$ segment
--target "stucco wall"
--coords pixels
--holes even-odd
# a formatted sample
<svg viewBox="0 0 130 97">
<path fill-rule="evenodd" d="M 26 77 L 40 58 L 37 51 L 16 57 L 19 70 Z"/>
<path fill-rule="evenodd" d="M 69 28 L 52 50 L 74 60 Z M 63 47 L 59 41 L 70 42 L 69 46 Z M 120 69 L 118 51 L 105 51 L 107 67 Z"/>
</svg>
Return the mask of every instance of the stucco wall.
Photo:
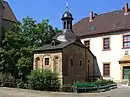
<svg viewBox="0 0 130 97">
<path fill-rule="evenodd" d="M 121 78 L 120 76 L 121 74 L 120 69 L 120 65 L 118 61 L 124 56 L 126 50 L 128 50 L 130 53 L 130 49 L 122 49 L 123 47 L 123 36 L 121 35 L 126 34 L 130 34 L 129 32 L 116 32 L 114 33 L 114 32 L 108 35 L 105 35 L 107 34 L 101 36 L 101 35 L 93 37 L 81 39 L 83 40 L 81 40 L 84 44 L 84 41 L 89 40 L 90 40 L 90 49 L 92 52 L 97 58 L 97 62 L 100 69 L 101 74 L 103 75 L 103 63 L 106 62 L 110 62 L 110 75 L 111 79 L 118 80 L 122 79 Z M 104 51 L 103 48 L 103 37 L 110 37 L 110 48 L 111 50 Z"/>
</svg>

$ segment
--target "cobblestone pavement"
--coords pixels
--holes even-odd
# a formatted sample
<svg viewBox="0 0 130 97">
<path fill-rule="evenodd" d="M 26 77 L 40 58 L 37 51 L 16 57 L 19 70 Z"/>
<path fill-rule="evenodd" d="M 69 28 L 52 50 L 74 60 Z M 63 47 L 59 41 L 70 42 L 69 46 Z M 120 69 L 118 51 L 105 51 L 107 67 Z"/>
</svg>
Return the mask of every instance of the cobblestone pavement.
<svg viewBox="0 0 130 97">
<path fill-rule="evenodd" d="M 122 87 L 115 89 L 105 92 L 99 93 L 84 93 L 80 94 L 74 93 L 69 93 L 53 92 L 37 91 L 32 90 L 16 89 L 8 88 L 2 87 L 4 88 L 0 88 L 0 97 L 130 97 L 130 88 L 126 87 Z"/>
</svg>

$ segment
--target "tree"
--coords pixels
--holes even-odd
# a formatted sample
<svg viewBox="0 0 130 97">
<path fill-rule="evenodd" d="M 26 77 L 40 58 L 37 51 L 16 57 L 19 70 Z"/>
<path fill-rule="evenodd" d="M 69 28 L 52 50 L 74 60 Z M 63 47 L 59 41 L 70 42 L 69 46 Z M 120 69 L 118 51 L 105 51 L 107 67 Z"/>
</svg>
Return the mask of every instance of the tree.
<svg viewBox="0 0 130 97">
<path fill-rule="evenodd" d="M 59 32 L 61 31 L 56 28 L 54 28 L 50 25 L 48 20 L 44 20 L 40 23 L 38 23 L 32 18 L 27 17 L 23 19 L 22 22 L 18 22 L 15 24 L 14 25 L 13 29 L 9 30 L 11 31 L 6 32 L 4 40 L 2 42 L 0 49 L 0 72 L 7 73 L 5 72 L 10 73 L 14 76 L 16 77 L 20 77 L 24 78 L 31 72 L 32 68 L 33 59 L 33 55 L 32 51 L 37 48 L 45 44 L 47 44 L 51 42 L 53 36 L 54 36 Z"/>
<path fill-rule="evenodd" d="M 23 47 L 25 44 L 25 42 L 22 36 L 17 33 L 10 31 L 6 33 L 5 36 L 4 40 L 2 42 L 2 47 L 0 49 L 1 49 L 0 52 L 0 71 L 4 73 L 10 73 L 15 76 L 16 76 L 16 75 L 18 71 L 16 65 L 18 61 L 21 57 L 21 53 L 19 52 L 22 46 Z"/>
</svg>

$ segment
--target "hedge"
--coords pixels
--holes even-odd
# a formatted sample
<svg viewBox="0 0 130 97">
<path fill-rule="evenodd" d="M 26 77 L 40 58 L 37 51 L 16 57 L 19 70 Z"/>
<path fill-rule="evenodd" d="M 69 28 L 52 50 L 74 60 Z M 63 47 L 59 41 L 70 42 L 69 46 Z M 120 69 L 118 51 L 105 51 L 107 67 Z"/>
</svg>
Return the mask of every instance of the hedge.
<svg viewBox="0 0 130 97">
<path fill-rule="evenodd" d="M 100 91 L 109 90 L 109 89 L 117 86 L 116 83 L 111 80 L 98 80 L 94 82 L 78 82 L 73 84 L 74 91 L 77 92 L 95 92 Z"/>
</svg>

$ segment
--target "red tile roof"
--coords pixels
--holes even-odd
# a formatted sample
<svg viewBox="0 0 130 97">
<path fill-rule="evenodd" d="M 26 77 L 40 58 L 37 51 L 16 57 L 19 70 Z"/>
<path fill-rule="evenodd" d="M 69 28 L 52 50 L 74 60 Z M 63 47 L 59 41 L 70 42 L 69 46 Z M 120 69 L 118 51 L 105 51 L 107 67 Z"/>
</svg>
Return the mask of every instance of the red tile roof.
<svg viewBox="0 0 130 97">
<path fill-rule="evenodd" d="M 79 36 L 83 37 L 88 35 L 92 35 L 104 33 L 110 33 L 108 32 L 123 30 L 130 29 L 130 12 L 128 15 L 124 15 L 124 10 L 122 9 L 123 10 L 119 10 L 115 11 L 102 14 L 95 16 L 92 22 L 89 22 L 89 17 L 85 18 L 84 18 L 75 24 L 73 26 L 73 31 Z"/>
<path fill-rule="evenodd" d="M 15 21 L 13 22 L 17 21 L 17 20 L 12 10 L 9 5 L 6 1 L 2 1 L 2 3 L 5 9 L 4 8 L 3 19 L 5 19 L 11 21 Z"/>
</svg>

